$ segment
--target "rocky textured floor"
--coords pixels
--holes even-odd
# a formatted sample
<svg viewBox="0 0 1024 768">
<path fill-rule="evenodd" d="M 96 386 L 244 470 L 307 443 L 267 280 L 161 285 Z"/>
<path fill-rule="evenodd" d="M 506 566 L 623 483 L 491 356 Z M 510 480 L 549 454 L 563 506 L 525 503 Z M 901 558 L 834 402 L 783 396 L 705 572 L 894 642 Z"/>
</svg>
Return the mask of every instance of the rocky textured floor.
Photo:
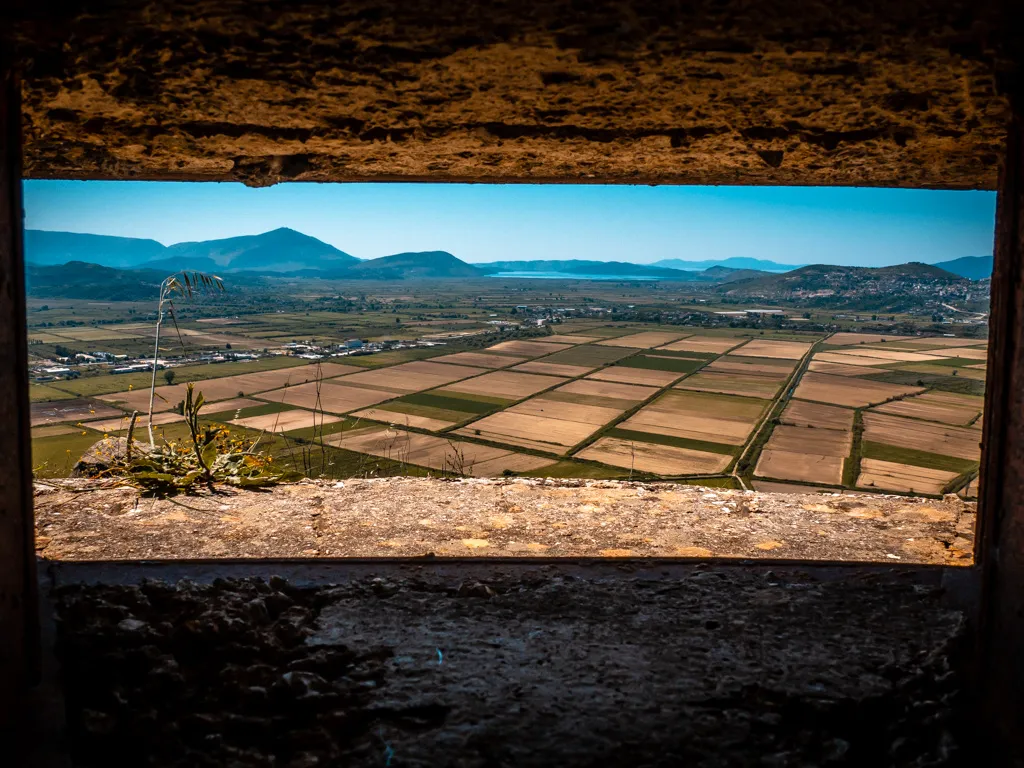
<svg viewBox="0 0 1024 768">
<path fill-rule="evenodd" d="M 793 569 L 691 567 L 672 576 L 595 573 L 582 576 L 551 566 L 496 570 L 480 581 L 462 580 L 424 566 L 418 572 L 349 580 L 340 585 L 297 587 L 281 578 L 102 586 L 66 585 L 54 591 L 72 753 L 77 766 L 507 766 L 951 766 L 963 764 L 969 726 L 955 669 L 963 616 L 943 602 L 941 590 L 886 570 L 832 579 Z"/>
<path fill-rule="evenodd" d="M 942 501 L 879 495 L 827 494 L 771 494 L 675 485 L 598 481 L 478 480 L 452 481 L 394 478 L 326 483 L 309 481 L 262 492 L 223 489 L 216 494 L 159 500 L 140 497 L 135 489 L 80 481 L 36 486 L 37 550 L 44 559 L 56 560 L 191 558 L 495 556 L 506 557 L 725 557 L 970 564 L 972 555 L 976 505 L 951 496 Z"/>
</svg>

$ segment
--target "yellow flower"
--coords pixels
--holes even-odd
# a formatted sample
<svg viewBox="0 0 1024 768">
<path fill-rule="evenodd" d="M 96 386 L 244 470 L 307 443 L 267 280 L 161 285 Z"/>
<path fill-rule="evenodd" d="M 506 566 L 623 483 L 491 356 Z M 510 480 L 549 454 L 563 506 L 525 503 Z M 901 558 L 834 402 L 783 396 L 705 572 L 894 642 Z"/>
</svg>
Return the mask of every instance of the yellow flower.
<svg viewBox="0 0 1024 768">
<path fill-rule="evenodd" d="M 129 384 L 129 391 L 132 391 L 133 389 L 133 385 L 131 384 Z"/>
<path fill-rule="evenodd" d="M 83 430 L 81 433 L 83 436 L 87 434 L 87 432 Z"/>
</svg>

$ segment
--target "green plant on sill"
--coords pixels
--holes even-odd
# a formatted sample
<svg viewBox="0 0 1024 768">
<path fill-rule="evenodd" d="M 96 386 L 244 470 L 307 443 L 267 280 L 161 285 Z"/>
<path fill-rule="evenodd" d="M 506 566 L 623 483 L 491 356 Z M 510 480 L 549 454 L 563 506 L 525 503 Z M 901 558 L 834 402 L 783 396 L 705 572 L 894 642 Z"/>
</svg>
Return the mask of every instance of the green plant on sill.
<svg viewBox="0 0 1024 768">
<path fill-rule="evenodd" d="M 127 434 L 126 449 L 123 457 L 113 459 L 103 475 L 121 477 L 152 495 L 162 496 L 193 492 L 203 485 L 212 490 L 217 482 L 244 488 L 261 488 L 301 479 L 301 473 L 279 469 L 273 463 L 273 457 L 255 450 L 260 439 L 232 437 L 229 429 L 219 424 L 200 424 L 200 411 L 205 402 L 202 392 L 194 392 L 194 385 L 189 382 L 182 412 L 189 431 L 189 440 L 169 441 L 148 450 L 133 447 L 134 417 Z"/>
</svg>

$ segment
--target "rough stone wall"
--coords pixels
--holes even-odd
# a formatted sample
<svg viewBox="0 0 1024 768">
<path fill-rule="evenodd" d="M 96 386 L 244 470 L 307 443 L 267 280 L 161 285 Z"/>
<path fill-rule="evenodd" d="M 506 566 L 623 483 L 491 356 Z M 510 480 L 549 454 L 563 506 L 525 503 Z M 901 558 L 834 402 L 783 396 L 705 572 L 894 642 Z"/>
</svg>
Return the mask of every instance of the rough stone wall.
<svg viewBox="0 0 1024 768">
<path fill-rule="evenodd" d="M 19 1 L 0 23 L 15 33 L 25 65 L 25 173 L 30 178 L 172 178 L 238 180 L 257 185 L 293 180 L 424 180 L 743 184 L 876 185 L 994 189 L 1004 132 L 1005 104 L 997 94 L 999 22 L 986 0 L 903 0 L 839 3 L 822 0 L 643 0 L 447 2 L 356 0 L 328 3 L 255 0 L 69 2 L 53 7 Z"/>
</svg>

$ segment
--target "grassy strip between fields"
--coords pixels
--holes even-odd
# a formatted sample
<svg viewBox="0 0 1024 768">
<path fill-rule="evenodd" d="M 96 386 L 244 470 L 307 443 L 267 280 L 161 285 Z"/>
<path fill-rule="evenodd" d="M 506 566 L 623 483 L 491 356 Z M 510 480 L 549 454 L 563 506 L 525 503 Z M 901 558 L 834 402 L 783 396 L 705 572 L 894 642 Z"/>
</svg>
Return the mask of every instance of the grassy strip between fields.
<svg viewBox="0 0 1024 768">
<path fill-rule="evenodd" d="M 618 366 L 638 369 L 664 371 L 679 373 L 690 373 L 702 367 L 709 361 L 678 357 L 658 357 L 642 354 L 619 361 Z"/>
<path fill-rule="evenodd" d="M 403 403 L 445 410 L 475 414 L 489 413 L 502 405 L 473 399 L 460 397 L 455 393 L 441 395 L 423 392 L 403 396 L 393 403 Z"/>
<path fill-rule="evenodd" d="M 860 473 L 861 454 L 864 428 L 862 409 L 855 409 L 852 430 L 851 450 L 849 455 L 844 461 L 842 477 L 842 486 L 850 488 L 855 487 Z"/>
<path fill-rule="evenodd" d="M 293 406 L 280 403 L 267 403 L 261 405 L 251 406 L 237 410 L 205 412 L 201 414 L 201 421 L 211 421 L 222 422 L 237 418 L 245 418 L 270 414 L 291 410 L 295 410 Z M 211 405 L 216 408 L 216 403 Z"/>
<path fill-rule="evenodd" d="M 890 370 L 868 375 L 863 379 L 879 382 L 909 386 L 922 386 L 950 393 L 983 396 L 985 389 L 985 380 L 939 374 L 914 372 L 902 370 Z"/>
<path fill-rule="evenodd" d="M 962 474 L 977 469 L 980 462 L 908 448 L 870 441 L 863 441 L 861 455 L 864 458 L 891 462 L 916 466 Z"/>
<path fill-rule="evenodd" d="M 739 446 L 679 437 L 618 428 L 614 428 L 605 433 L 605 436 L 631 441 L 669 446 L 705 452 L 736 456 L 743 446 Z"/>
</svg>

